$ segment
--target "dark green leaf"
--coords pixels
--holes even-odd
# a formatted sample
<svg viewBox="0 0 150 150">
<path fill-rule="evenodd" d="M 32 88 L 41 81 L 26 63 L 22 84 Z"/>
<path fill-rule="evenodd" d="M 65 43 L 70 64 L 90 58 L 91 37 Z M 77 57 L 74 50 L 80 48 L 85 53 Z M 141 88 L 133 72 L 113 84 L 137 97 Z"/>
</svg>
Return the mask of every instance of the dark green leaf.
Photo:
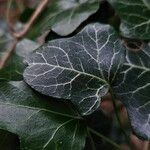
<svg viewBox="0 0 150 150">
<path fill-rule="evenodd" d="M 120 16 L 121 20 L 121 24 L 120 29 L 122 33 L 122 35 L 129 38 L 142 39 L 150 39 L 150 1 L 148 0 L 108 0 L 114 7 L 119 16 Z"/>
<path fill-rule="evenodd" d="M 43 94 L 59 98 L 71 99 L 71 100 L 78 108 L 83 115 L 86 115 L 91 113 L 98 108 L 102 96 L 106 94 L 110 86 L 113 86 L 114 91 L 121 99 L 127 108 L 131 123 L 135 133 L 139 136 L 145 139 L 149 139 L 150 135 L 149 131 L 150 125 L 149 119 L 150 101 L 149 95 L 150 87 L 149 80 L 150 82 L 150 58 L 149 45 L 145 43 L 136 43 L 131 41 L 126 43 L 126 55 L 125 52 L 125 47 L 119 39 L 113 29 L 109 25 L 95 24 L 89 25 L 78 34 L 71 38 L 54 40 L 50 42 L 42 47 L 28 58 L 27 61 L 29 65 L 24 73 L 24 77 L 27 83 L 32 87 Z"/>
<path fill-rule="evenodd" d="M 42 14 L 41 18 L 37 23 L 37 24 L 32 31 L 34 35 L 35 33 L 40 31 L 41 28 L 48 30 L 52 29 L 55 32 L 60 35 L 67 35 L 71 33 L 84 21 L 91 15 L 95 13 L 98 10 L 99 6 L 99 0 L 52 0 L 49 5 L 46 9 L 46 11 Z"/>
<path fill-rule="evenodd" d="M 132 126 L 135 133 L 139 136 L 145 139 L 149 139 L 150 141 L 150 46 L 146 43 L 132 43 L 132 47 L 134 45 L 134 49 L 132 48 L 127 47 L 126 61 L 118 77 L 118 79 L 114 86 L 114 90 L 121 99 L 122 101 L 125 105 L 127 109 L 131 123 Z M 135 47 L 136 45 L 139 47 Z"/>
<path fill-rule="evenodd" d="M 58 103 L 53 102 L 49 103 L 45 98 L 40 97 L 33 92 L 26 84 L 20 81 L 15 81 L 5 82 L 1 81 L 0 86 L 0 128 L 11 132 L 16 134 L 20 136 L 21 142 L 21 150 L 48 150 L 52 149 L 53 150 L 57 149 L 62 150 L 82 150 L 85 144 L 86 127 L 82 121 L 77 115 L 68 105 L 57 102 Z"/>
<path fill-rule="evenodd" d="M 26 69 L 24 73 L 24 77 L 27 83 L 32 87 L 43 94 L 59 98 L 70 99 L 78 108 L 83 115 L 89 114 L 96 110 L 100 106 L 101 97 L 105 95 L 108 91 L 109 85 L 115 78 L 119 68 L 124 60 L 124 47 L 122 47 L 121 42 L 112 28 L 108 25 L 104 25 L 96 23 L 89 25 L 85 28 L 78 34 L 72 38 L 62 39 L 52 41 L 45 45 L 40 48 L 27 59 L 29 65 Z"/>
<path fill-rule="evenodd" d="M 148 0 L 143 0 L 144 4 L 150 9 L 150 1 Z"/>
</svg>

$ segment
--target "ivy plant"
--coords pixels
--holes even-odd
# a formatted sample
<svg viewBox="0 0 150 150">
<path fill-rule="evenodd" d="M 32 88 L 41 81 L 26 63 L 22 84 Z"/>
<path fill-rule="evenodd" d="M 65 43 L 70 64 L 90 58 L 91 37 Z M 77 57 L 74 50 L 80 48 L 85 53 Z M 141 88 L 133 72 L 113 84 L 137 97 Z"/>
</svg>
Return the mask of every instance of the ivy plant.
<svg viewBox="0 0 150 150">
<path fill-rule="evenodd" d="M 63 36 L 67 35 L 71 33 L 84 21 L 98 10 L 99 6 L 99 0 L 57 0 L 56 0 L 52 2 L 50 1 L 47 8 L 46 8 L 42 14 L 41 18 L 40 18 L 35 26 L 32 31 L 34 34 L 38 34 L 43 31 L 50 30 L 52 30 L 58 34 Z M 61 29 L 60 27 L 61 25 Z"/>
<path fill-rule="evenodd" d="M 141 140 L 150 140 L 150 42 L 150 4 L 148 0 L 128 0 L 125 2 L 122 0 L 109 0 L 105 1 L 99 0 L 58 0 L 48 3 L 44 0 L 43 3 L 47 4 L 41 15 L 33 28 L 41 32 L 43 27 L 46 31 L 50 29 L 60 38 L 54 38 L 51 32 L 46 37 L 51 40 L 42 44 L 24 38 L 24 33 L 18 39 L 17 36 L 5 34 L 0 43 L 0 103 L 0 140 L 3 135 L 9 135 L 17 144 L 17 149 L 26 150 L 88 150 L 88 146 L 91 150 L 107 149 L 100 146 L 103 139 L 109 147 L 108 149 L 121 149 L 120 145 L 109 138 L 113 138 L 111 131 L 114 125 L 110 117 L 106 117 L 108 122 L 104 119 L 104 115 L 102 111 L 98 119 L 97 115 L 102 106 L 102 102 L 108 95 L 111 97 L 118 121 L 120 121 L 118 116 L 116 104 L 117 99 L 125 106 L 133 133 Z M 110 12 L 114 12 L 110 18 L 105 13 L 105 22 L 97 17 L 106 6 L 109 6 Z M 0 145 L 5 150 L 14 150 L 14 148 L 9 147 L 3 139 Z M 14 41 L 13 52 L 8 50 L 10 46 L 7 45 Z M 7 58 L 9 53 L 8 60 L 3 63 L 3 58 Z M 102 130 L 106 127 L 108 132 Z M 113 26 L 110 20 L 114 21 Z M 11 146 L 12 143 L 8 140 Z M 123 131 L 124 135 L 128 137 Z"/>
<path fill-rule="evenodd" d="M 45 95 L 71 100 L 75 104 L 82 115 L 87 115 L 96 110 L 99 106 L 101 101 L 101 97 L 105 95 L 111 89 L 111 93 L 121 97 L 121 99 L 126 106 L 130 117 L 132 126 L 136 134 L 144 138 L 149 139 L 150 134 L 146 131 L 149 129 L 149 97 L 150 83 L 146 82 L 150 80 L 150 72 L 149 55 L 150 51 L 149 45 L 143 43 L 139 49 L 135 52 L 125 47 L 121 40 L 118 37 L 113 28 L 108 25 L 98 24 L 91 24 L 86 27 L 78 34 L 72 38 L 55 40 L 48 43 L 41 47 L 26 60 L 29 66 L 26 69 L 24 73 L 24 79 L 31 87 Z"/>
<path fill-rule="evenodd" d="M 132 0 L 134 1 L 128 0 L 127 1 L 121 0 L 108 0 L 113 6 L 118 14 L 121 18 L 121 22 L 120 29 L 123 36 L 131 38 L 142 39 L 150 39 L 150 3 L 148 0 Z"/>
</svg>

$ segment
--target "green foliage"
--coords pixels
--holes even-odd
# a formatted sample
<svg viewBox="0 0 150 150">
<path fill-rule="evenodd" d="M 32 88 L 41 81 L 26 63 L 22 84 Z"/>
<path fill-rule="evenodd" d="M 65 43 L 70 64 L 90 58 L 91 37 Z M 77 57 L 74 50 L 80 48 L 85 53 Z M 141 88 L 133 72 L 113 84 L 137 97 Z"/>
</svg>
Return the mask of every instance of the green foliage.
<svg viewBox="0 0 150 150">
<path fill-rule="evenodd" d="M 41 30 L 41 29 L 45 31 L 48 30 L 52 30 L 58 34 L 62 36 L 63 36 L 67 35 L 71 33 L 84 21 L 91 15 L 95 13 L 98 10 L 99 6 L 99 0 L 52 0 L 42 14 L 41 18 L 39 18 L 39 20 L 33 29 L 32 33 L 36 34 L 42 31 Z"/>
<path fill-rule="evenodd" d="M 121 0 L 108 0 L 113 6 L 118 14 L 121 18 L 121 23 L 120 28 L 122 35 L 129 38 L 140 39 L 150 39 L 150 2 L 147 0 L 125 0 L 127 1 Z"/>
<path fill-rule="evenodd" d="M 66 105 L 57 103 L 58 104 L 52 103 L 50 105 L 46 98 L 40 98 L 34 94 L 31 89 L 28 88 L 26 84 L 21 81 L 10 81 L 8 82 L 1 82 L 1 86 L 0 89 L 1 93 L 0 98 L 0 111 L 1 117 L 0 115 L 1 128 L 9 131 L 18 135 L 21 139 L 21 149 L 34 149 L 38 150 L 45 149 L 60 149 L 60 146 L 62 150 L 69 149 L 75 150 L 83 148 L 85 143 L 85 134 L 86 128 L 83 123 L 79 120 L 77 115 Z M 69 113 L 66 112 L 66 108 L 67 110 Z"/>
<path fill-rule="evenodd" d="M 135 133 L 142 138 L 146 139 L 150 139 L 150 124 L 149 120 L 150 108 L 150 82 L 149 84 L 150 78 L 150 46 L 146 43 L 140 43 L 134 42 L 131 44 L 135 44 L 136 47 L 132 48 L 127 46 L 126 54 L 126 58 L 125 62 L 118 75 L 117 81 L 113 86 L 113 88 L 116 94 L 120 97 L 122 101 L 125 105 L 127 109 L 131 123 Z M 125 43 L 128 44 L 130 43 Z"/>
<path fill-rule="evenodd" d="M 121 40 L 117 38 L 115 31 L 108 25 L 96 24 L 91 24 L 85 28 L 78 34 L 72 38 L 55 40 L 48 43 L 40 48 L 26 60 L 29 66 L 25 71 L 24 74 L 25 81 L 35 89 L 43 94 L 50 96 L 53 96 L 58 98 L 69 99 L 79 108 L 80 112 L 84 115 L 90 114 L 98 108 L 100 104 L 101 97 L 107 93 L 109 89 L 109 82 L 113 82 L 116 77 L 118 70 L 122 64 L 124 60 L 124 48 L 121 44 Z"/>
<path fill-rule="evenodd" d="M 29 67 L 25 70 L 24 75 L 25 80 L 31 87 L 45 95 L 52 96 L 57 98 L 70 99 L 78 108 L 81 114 L 86 115 L 90 114 L 98 108 L 100 104 L 101 97 L 105 95 L 110 88 L 114 88 L 117 95 L 120 96 L 128 111 L 131 121 L 131 123 L 135 133 L 145 139 L 150 139 L 150 134 L 146 131 L 149 127 L 149 99 L 150 95 L 148 91 L 150 90 L 150 83 L 146 82 L 150 80 L 150 66 L 149 62 L 150 58 L 150 48 L 148 44 L 143 43 L 136 49 L 132 49 L 126 45 L 126 51 L 125 47 L 112 28 L 108 25 L 96 24 L 89 25 L 74 37 L 66 39 L 61 39 L 52 41 L 42 47 L 30 56 L 27 60 Z"/>
<path fill-rule="evenodd" d="M 112 120 L 99 111 L 102 101 L 106 95 L 111 94 L 112 99 L 119 99 L 126 107 L 133 132 L 142 139 L 146 140 L 150 140 L 150 46 L 150 2 L 147 0 L 128 0 L 124 2 L 123 0 L 109 0 L 105 1 L 97 0 L 52 0 L 38 18 L 28 36 L 36 40 L 38 34 L 51 29 L 53 34 L 49 33 L 45 39 L 53 39 L 42 45 L 34 41 L 28 39 L 24 39 L 18 42 L 13 53 L 4 68 L 0 70 L 0 130 L 0 148 L 8 150 L 18 149 L 19 144 L 21 150 L 81 150 L 88 150 L 89 146 L 93 150 L 106 149 L 106 147 L 110 149 L 121 149 L 118 145 L 106 137 L 112 138 L 111 131 L 114 130 Z M 8 52 L 14 39 L 8 32 L 9 30 L 0 22 L 0 62 Z M 118 26 L 120 20 L 120 27 L 119 32 L 116 30 Z M 33 10 L 37 3 L 33 3 Z M 105 21 L 108 24 L 101 24 Z M 14 141 L 16 145 L 11 145 Z M 29 18 L 31 13 L 29 12 Z"/>
</svg>

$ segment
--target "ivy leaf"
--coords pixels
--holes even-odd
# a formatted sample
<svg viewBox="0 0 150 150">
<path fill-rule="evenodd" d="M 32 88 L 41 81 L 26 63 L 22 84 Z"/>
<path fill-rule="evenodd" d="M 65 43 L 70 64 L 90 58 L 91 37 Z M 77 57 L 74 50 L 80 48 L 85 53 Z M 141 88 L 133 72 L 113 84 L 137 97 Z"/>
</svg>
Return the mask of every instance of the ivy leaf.
<svg viewBox="0 0 150 150">
<path fill-rule="evenodd" d="M 111 83 L 115 78 L 119 68 L 124 60 L 124 50 L 125 50 L 113 29 L 113 28 L 108 25 L 105 25 L 96 23 L 89 25 L 83 29 L 80 33 L 75 36 L 71 38 L 54 40 L 45 45 L 40 48 L 34 53 L 26 60 L 29 66 L 26 69 L 24 73 L 24 78 L 27 83 L 33 88 L 41 93 L 46 95 L 51 96 L 58 98 L 69 99 L 77 106 L 80 112 L 84 115 L 90 114 L 98 108 L 100 104 L 101 98 L 103 96 L 108 92 L 109 88 L 108 82 Z"/>
<path fill-rule="evenodd" d="M 125 105 L 127 109 L 131 123 L 132 126 L 135 133 L 140 137 L 145 139 L 150 140 L 150 46 L 146 43 L 142 43 L 132 42 L 132 47 L 134 44 L 134 49 L 132 48 L 127 47 L 126 61 L 123 67 L 122 68 L 120 73 L 114 86 L 114 90 L 120 98 Z"/>
<path fill-rule="evenodd" d="M 150 85 L 148 81 L 150 80 L 150 65 L 149 60 L 150 54 L 149 49 L 150 51 L 149 45 L 145 43 L 133 43 L 127 42 L 126 48 L 124 45 L 110 26 L 96 23 L 87 26 L 78 34 L 72 38 L 60 39 L 52 41 L 40 48 L 26 60 L 29 66 L 25 69 L 24 75 L 25 81 L 33 88 L 43 94 L 59 98 L 69 99 L 76 105 L 80 112 L 84 115 L 90 114 L 99 107 L 102 96 L 106 94 L 111 86 L 115 94 L 118 95 L 127 108 L 130 120 L 135 133 L 139 136 L 145 139 L 149 139 L 150 135 L 149 130 L 150 126 L 149 119 L 150 101 L 149 97 Z"/>
<path fill-rule="evenodd" d="M 127 1 L 121 0 L 108 0 L 114 7 L 116 11 L 120 17 L 121 19 L 121 24 L 120 29 L 123 36 L 134 39 L 150 39 L 150 4 L 149 0 L 125 0 Z"/>
<path fill-rule="evenodd" d="M 77 115 L 68 105 L 54 102 L 50 103 L 43 97 L 41 97 L 34 93 L 24 82 L 20 81 L 15 81 L 5 82 L 1 81 L 0 86 L 0 128 L 11 132 L 17 134 L 21 140 L 20 145 L 22 150 L 30 150 L 28 149 L 37 150 L 41 150 L 56 149 L 67 150 L 65 149 L 79 150 L 83 149 L 85 144 L 86 128 L 84 124 Z"/>
<path fill-rule="evenodd" d="M 143 0 L 144 4 L 150 9 L 150 1 L 148 0 Z"/>
<path fill-rule="evenodd" d="M 67 35 L 71 33 L 84 21 L 91 15 L 95 13 L 98 10 L 99 6 L 99 0 L 58 0 L 52 0 L 49 5 L 46 9 L 44 13 L 42 15 L 39 21 L 37 21 L 37 25 L 34 27 L 32 32 L 35 34 L 37 34 L 35 33 L 40 31 L 38 30 L 42 28 L 45 30 L 52 30 L 58 34 L 63 36 Z"/>
</svg>

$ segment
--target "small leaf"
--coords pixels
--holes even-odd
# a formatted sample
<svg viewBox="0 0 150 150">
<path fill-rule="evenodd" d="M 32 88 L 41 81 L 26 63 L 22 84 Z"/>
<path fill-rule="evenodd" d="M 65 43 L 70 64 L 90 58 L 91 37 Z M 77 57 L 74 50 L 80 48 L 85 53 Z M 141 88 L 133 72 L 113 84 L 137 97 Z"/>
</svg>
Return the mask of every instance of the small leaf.
<svg viewBox="0 0 150 150">
<path fill-rule="evenodd" d="M 20 144 L 22 150 L 42 150 L 40 149 L 47 150 L 53 149 L 68 150 L 83 150 L 85 143 L 86 131 L 86 127 L 82 121 L 77 118 L 79 118 L 77 115 L 68 105 L 56 102 L 58 103 L 53 102 L 49 103 L 50 100 L 46 101 L 47 98 L 41 97 L 35 94 L 24 82 L 20 81 L 15 81 L 5 82 L 1 81 L 0 84 L 0 128 L 11 132 L 17 134 L 21 140 Z"/>
<path fill-rule="evenodd" d="M 127 109 L 131 123 L 132 126 L 135 133 L 140 137 L 150 140 L 150 46 L 146 43 L 133 43 L 135 49 L 133 49 L 129 47 L 127 47 L 126 61 L 123 67 L 122 68 L 120 73 L 117 79 L 118 79 L 114 85 L 114 90 L 120 98 L 121 100 L 125 105 Z M 136 44 L 139 47 L 135 47 Z"/>
<path fill-rule="evenodd" d="M 123 36 L 134 39 L 150 39 L 150 4 L 149 0 L 112 0 L 108 0 L 114 7 L 119 16 L 120 16 L 121 20 L 121 24 L 120 29 Z"/>
<path fill-rule="evenodd" d="M 75 36 L 71 38 L 55 40 L 50 42 L 46 44 L 40 48 L 27 59 L 28 65 L 24 73 L 24 78 L 27 83 L 33 88 L 41 93 L 46 95 L 51 96 L 58 98 L 69 99 L 77 106 L 80 112 L 84 115 L 90 114 L 98 108 L 100 104 L 101 98 L 103 96 L 108 92 L 109 88 L 109 83 L 113 82 L 121 65 L 124 60 L 124 48 L 121 44 L 121 40 L 118 39 L 116 34 L 112 28 L 108 25 L 104 25 L 96 23 L 89 25 L 83 29 L 80 33 Z"/>
</svg>

